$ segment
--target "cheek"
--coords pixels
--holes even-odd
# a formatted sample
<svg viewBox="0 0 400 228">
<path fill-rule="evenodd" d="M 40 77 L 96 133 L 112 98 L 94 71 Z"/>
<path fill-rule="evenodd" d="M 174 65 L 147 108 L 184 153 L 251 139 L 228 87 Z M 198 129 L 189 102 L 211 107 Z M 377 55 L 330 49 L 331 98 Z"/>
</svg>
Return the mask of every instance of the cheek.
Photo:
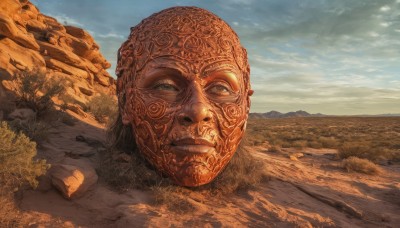
<svg viewBox="0 0 400 228">
<path fill-rule="evenodd" d="M 242 130 L 242 126 L 243 126 L 247 118 L 246 107 L 245 103 L 242 102 L 238 103 L 230 103 L 214 104 L 214 105 L 216 112 L 217 120 L 221 133 L 223 137 L 227 137 L 231 135 L 234 131 L 236 135 L 237 134 L 237 130 Z"/>
<path fill-rule="evenodd" d="M 152 97 L 148 95 L 142 93 L 136 92 L 134 101 L 136 102 L 135 106 L 138 106 L 137 110 L 138 112 L 134 114 L 136 121 L 134 121 L 135 125 L 140 125 L 145 123 L 151 126 L 152 132 L 156 138 L 160 139 L 166 136 L 167 132 L 171 125 L 173 120 L 174 112 L 172 105 L 164 100 L 157 98 Z"/>
</svg>

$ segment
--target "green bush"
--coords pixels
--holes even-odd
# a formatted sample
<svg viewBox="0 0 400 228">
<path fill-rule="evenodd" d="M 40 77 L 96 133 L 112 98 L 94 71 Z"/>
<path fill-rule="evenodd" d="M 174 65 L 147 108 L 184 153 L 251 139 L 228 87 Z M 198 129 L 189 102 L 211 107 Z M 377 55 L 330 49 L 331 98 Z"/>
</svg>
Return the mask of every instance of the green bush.
<svg viewBox="0 0 400 228">
<path fill-rule="evenodd" d="M 48 167 L 45 160 L 36 160 L 32 159 L 36 156 L 36 143 L 31 141 L 28 137 L 21 133 L 17 134 L 11 130 L 5 122 L 1 122 L 0 127 L 0 185 L 3 188 L 9 188 L 14 189 L 19 187 L 25 183 L 29 183 L 32 187 L 36 187 L 38 183 L 36 177 L 43 175 L 46 171 Z"/>
<path fill-rule="evenodd" d="M 91 100 L 87 105 L 88 107 L 88 111 L 92 113 L 96 119 L 97 120 L 102 123 L 112 122 L 110 120 L 116 116 L 118 109 L 116 100 L 111 96 L 109 95 L 104 94 L 100 94 L 100 95 L 93 98 Z"/>
</svg>

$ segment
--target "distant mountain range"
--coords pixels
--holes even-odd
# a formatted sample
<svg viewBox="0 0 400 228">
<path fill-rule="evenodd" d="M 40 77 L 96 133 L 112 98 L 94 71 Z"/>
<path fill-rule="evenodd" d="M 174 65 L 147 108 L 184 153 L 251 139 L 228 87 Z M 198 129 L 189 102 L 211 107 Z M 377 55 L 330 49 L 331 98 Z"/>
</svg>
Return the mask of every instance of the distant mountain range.
<svg viewBox="0 0 400 228">
<path fill-rule="evenodd" d="M 307 112 L 302 110 L 300 110 L 293 112 L 283 113 L 276 111 L 272 111 L 264 113 L 251 113 L 249 114 L 249 118 L 257 119 L 268 118 L 279 118 L 298 117 L 321 117 L 326 116 L 326 115 L 319 113 L 315 114 L 311 114 Z"/>
<path fill-rule="evenodd" d="M 280 118 L 301 117 L 319 117 L 338 116 L 343 116 L 364 117 L 393 117 L 400 116 L 400 114 L 388 114 L 368 115 L 327 115 L 319 113 L 315 114 L 311 114 L 307 112 L 302 110 L 300 110 L 293 112 L 283 113 L 276 111 L 272 111 L 264 113 L 251 113 L 249 114 L 249 118 L 255 119 L 272 118 Z"/>
</svg>

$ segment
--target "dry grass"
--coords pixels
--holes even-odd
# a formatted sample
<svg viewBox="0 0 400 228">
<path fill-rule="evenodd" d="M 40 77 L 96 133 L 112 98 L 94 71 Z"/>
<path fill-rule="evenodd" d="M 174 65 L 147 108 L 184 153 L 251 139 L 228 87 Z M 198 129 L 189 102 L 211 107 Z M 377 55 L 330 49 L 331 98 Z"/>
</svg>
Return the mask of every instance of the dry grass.
<svg viewBox="0 0 400 228">
<path fill-rule="evenodd" d="M 131 189 L 148 189 L 153 186 L 155 186 L 163 181 L 164 178 L 160 177 L 157 173 L 146 166 L 146 161 L 137 154 L 128 154 L 120 150 L 110 147 L 100 153 L 100 165 L 97 172 L 108 184 L 114 188 L 119 191 L 125 191 Z"/>
<path fill-rule="evenodd" d="M 22 221 L 22 217 L 21 213 L 18 209 L 14 200 L 13 193 L 10 189 L 0 188 L 0 206 L 1 204 L 0 211 L 0 227 L 23 227 L 29 225 L 23 222 Z"/>
<path fill-rule="evenodd" d="M 291 118 L 269 119 L 249 119 L 248 124 L 247 131 L 249 135 L 250 145 L 260 145 L 267 141 L 273 146 L 284 148 L 294 147 L 295 148 L 302 148 L 309 147 L 318 149 L 325 148 L 331 148 L 340 150 L 338 156 L 342 158 L 346 158 L 350 156 L 355 156 L 368 159 L 375 162 L 382 160 L 400 161 L 400 117 L 311 117 L 307 118 Z"/>
<path fill-rule="evenodd" d="M 174 184 L 167 178 L 160 177 L 155 171 L 151 169 L 149 164 L 142 158 L 137 153 L 127 154 L 119 150 L 109 148 L 101 153 L 101 162 L 98 171 L 99 175 L 110 185 L 120 191 L 124 191 L 130 189 L 147 189 L 154 188 L 154 186 L 163 187 L 173 186 Z M 254 187 L 269 178 L 265 171 L 264 165 L 261 161 L 257 161 L 247 150 L 241 147 L 227 166 L 211 184 L 191 189 L 201 191 L 206 190 L 218 194 L 227 194 L 242 190 L 247 190 Z"/>
<path fill-rule="evenodd" d="M 377 175 L 381 173 L 382 172 L 379 166 L 370 161 L 366 159 L 355 157 L 352 156 L 347 158 L 342 161 L 342 166 L 349 172 L 357 172 L 366 174 L 371 175 Z"/>
<path fill-rule="evenodd" d="M 234 193 L 240 191 L 246 191 L 252 188 L 256 188 L 259 184 L 267 181 L 269 177 L 265 170 L 265 164 L 261 161 L 255 159 L 245 147 L 241 145 L 238 150 L 225 169 L 218 175 L 214 181 L 207 185 L 199 187 L 200 190 L 205 189 L 214 193 L 215 194 L 227 194 Z"/>
<path fill-rule="evenodd" d="M 96 119 L 97 120 L 101 123 L 107 123 L 112 122 L 118 111 L 117 102 L 112 96 L 104 94 L 100 94 L 100 95 L 93 98 L 90 101 L 87 105 L 88 109 L 88 111 L 92 113 Z"/>
<path fill-rule="evenodd" d="M 150 188 L 153 194 L 155 205 L 166 205 L 169 211 L 172 211 L 177 213 L 181 213 L 181 214 L 195 211 L 195 207 L 190 201 L 188 195 L 187 189 L 181 187 L 170 185 L 165 186 L 161 185 L 157 185 Z"/>
</svg>

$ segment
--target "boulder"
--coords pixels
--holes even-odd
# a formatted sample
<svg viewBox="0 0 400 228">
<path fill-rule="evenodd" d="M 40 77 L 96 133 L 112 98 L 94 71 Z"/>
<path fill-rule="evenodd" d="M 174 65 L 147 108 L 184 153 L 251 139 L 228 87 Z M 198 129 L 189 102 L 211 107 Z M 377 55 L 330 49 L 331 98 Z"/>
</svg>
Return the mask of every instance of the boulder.
<svg viewBox="0 0 400 228">
<path fill-rule="evenodd" d="M 49 171 L 49 175 L 53 186 L 62 193 L 63 196 L 68 199 L 72 199 L 83 196 L 91 187 L 97 183 L 98 177 L 94 169 L 91 164 L 88 160 L 80 159 L 75 159 L 67 158 L 59 164 L 52 165 Z"/>
</svg>

